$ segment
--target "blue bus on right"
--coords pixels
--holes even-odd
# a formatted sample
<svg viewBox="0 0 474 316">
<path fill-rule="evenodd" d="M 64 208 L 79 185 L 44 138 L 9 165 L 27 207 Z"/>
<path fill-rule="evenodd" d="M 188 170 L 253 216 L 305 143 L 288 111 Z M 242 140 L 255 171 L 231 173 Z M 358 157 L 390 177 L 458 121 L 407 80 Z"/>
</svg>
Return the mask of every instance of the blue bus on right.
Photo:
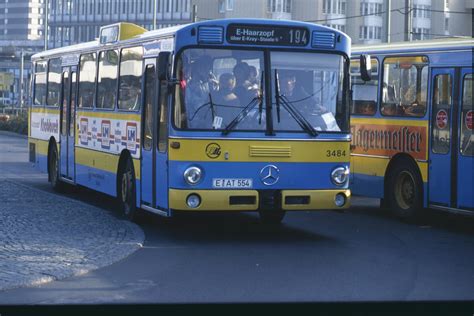
<svg viewBox="0 0 474 316">
<path fill-rule="evenodd" d="M 390 208 L 399 218 L 415 218 L 423 209 L 430 208 L 470 215 L 474 215 L 474 169 L 473 110 L 473 54 L 474 40 L 470 38 L 458 38 L 374 45 L 354 46 L 352 51 L 351 72 L 352 97 L 351 112 L 351 187 L 353 194 L 381 199 L 381 206 Z M 369 72 L 361 72 L 361 54 L 370 65 L 365 65 Z"/>
</svg>

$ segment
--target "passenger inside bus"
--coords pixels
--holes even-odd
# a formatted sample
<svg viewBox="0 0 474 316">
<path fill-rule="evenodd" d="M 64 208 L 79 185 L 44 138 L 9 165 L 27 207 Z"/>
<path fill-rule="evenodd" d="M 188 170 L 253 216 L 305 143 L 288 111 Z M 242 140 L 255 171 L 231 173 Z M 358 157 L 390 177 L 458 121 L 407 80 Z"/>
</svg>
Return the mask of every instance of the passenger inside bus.
<svg viewBox="0 0 474 316">
<path fill-rule="evenodd" d="M 237 96 L 234 92 L 234 89 L 236 85 L 236 79 L 234 75 L 230 73 L 223 73 L 219 78 L 219 88 L 218 92 L 214 94 L 213 101 L 216 105 L 233 106 L 239 106 L 240 102 Z"/>
<path fill-rule="evenodd" d="M 239 99 L 242 106 L 246 105 L 254 98 L 258 96 L 258 90 L 253 87 L 250 80 L 251 72 L 251 68 L 247 63 L 243 62 L 239 62 L 234 66 L 233 71 L 234 75 L 236 79 L 236 86 L 234 92 Z"/>
<path fill-rule="evenodd" d="M 325 112 L 328 110 L 324 106 L 318 105 L 316 101 L 302 86 L 298 84 L 297 79 L 295 72 L 291 71 L 282 71 L 280 77 L 280 95 L 285 97 L 294 104 L 303 115 L 307 114 Z"/>
<path fill-rule="evenodd" d="M 185 101 L 187 105 L 189 127 L 204 127 L 212 124 L 212 119 L 209 113 L 210 108 L 205 105 L 209 105 L 211 100 L 210 98 L 211 92 L 215 91 L 217 84 L 211 71 L 212 67 L 212 59 L 208 56 L 203 56 L 188 66 L 190 69 L 189 80 L 185 86 Z M 207 124 L 202 124 L 207 120 Z"/>
</svg>

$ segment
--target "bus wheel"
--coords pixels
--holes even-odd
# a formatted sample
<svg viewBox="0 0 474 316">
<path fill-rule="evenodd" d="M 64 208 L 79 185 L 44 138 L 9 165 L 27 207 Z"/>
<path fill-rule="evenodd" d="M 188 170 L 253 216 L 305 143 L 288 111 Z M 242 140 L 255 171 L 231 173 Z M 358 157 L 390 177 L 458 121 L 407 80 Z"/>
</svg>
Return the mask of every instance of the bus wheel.
<svg viewBox="0 0 474 316">
<path fill-rule="evenodd" d="M 133 165 L 129 157 L 124 164 L 120 171 L 118 180 L 120 181 L 119 184 L 118 200 L 122 214 L 128 219 L 133 221 L 136 220 L 137 211 L 136 204 L 135 176 Z"/>
<path fill-rule="evenodd" d="M 285 216 L 286 212 L 282 210 L 260 210 L 259 213 L 260 219 L 262 223 L 267 224 L 280 224 Z"/>
<path fill-rule="evenodd" d="M 58 192 L 61 192 L 63 188 L 63 182 L 60 181 L 59 176 L 59 163 L 57 150 L 55 146 L 56 145 L 53 145 L 50 150 L 49 157 L 49 170 L 48 168 L 49 178 L 50 182 L 53 189 Z"/>
<path fill-rule="evenodd" d="M 406 163 L 402 164 L 398 164 L 392 171 L 389 178 L 388 197 L 388 205 L 397 217 L 405 219 L 411 218 L 412 219 L 419 214 L 422 208 L 422 200 L 423 184 L 420 175 L 411 163 Z"/>
</svg>

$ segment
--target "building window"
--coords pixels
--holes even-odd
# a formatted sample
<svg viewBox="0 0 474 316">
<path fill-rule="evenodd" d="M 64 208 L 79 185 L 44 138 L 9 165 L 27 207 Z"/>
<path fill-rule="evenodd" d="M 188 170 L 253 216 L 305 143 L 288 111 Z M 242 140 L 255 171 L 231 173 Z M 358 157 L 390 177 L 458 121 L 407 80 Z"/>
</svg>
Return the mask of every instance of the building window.
<svg viewBox="0 0 474 316">
<path fill-rule="evenodd" d="M 449 29 L 449 18 L 445 18 L 445 27 L 444 25 L 445 28 L 446 33 Z"/>
<path fill-rule="evenodd" d="M 226 0 L 226 7 L 227 11 L 232 11 L 234 8 L 234 0 Z"/>
<path fill-rule="evenodd" d="M 371 26 L 360 26 L 359 33 L 359 39 L 362 40 L 375 40 L 373 39 L 379 40 L 381 39 L 382 29 L 381 27 Z"/>
<path fill-rule="evenodd" d="M 219 14 L 220 13 L 225 13 L 225 0 L 219 0 L 218 5 Z"/>
<path fill-rule="evenodd" d="M 292 1 L 290 0 L 285 0 L 284 11 L 284 12 L 289 13 L 291 13 Z"/>
</svg>

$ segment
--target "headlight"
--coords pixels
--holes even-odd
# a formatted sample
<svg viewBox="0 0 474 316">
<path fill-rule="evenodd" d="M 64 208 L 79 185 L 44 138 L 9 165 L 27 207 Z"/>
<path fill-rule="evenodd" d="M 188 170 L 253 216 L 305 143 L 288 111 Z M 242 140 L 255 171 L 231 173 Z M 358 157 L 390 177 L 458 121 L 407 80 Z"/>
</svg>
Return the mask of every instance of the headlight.
<svg viewBox="0 0 474 316">
<path fill-rule="evenodd" d="M 338 186 L 341 186 L 345 184 L 349 177 L 349 168 L 345 167 L 336 167 L 331 173 L 331 179 L 334 184 Z"/>
<path fill-rule="evenodd" d="M 188 184 L 193 185 L 197 184 L 201 179 L 202 173 L 201 169 L 195 166 L 194 166 L 187 168 L 184 172 L 183 177 L 184 175 L 184 179 Z"/>
<path fill-rule="evenodd" d="M 200 199 L 199 195 L 195 194 L 190 194 L 187 198 L 186 202 L 189 208 L 195 208 L 199 207 L 200 203 L 201 203 L 201 199 Z"/>
</svg>

